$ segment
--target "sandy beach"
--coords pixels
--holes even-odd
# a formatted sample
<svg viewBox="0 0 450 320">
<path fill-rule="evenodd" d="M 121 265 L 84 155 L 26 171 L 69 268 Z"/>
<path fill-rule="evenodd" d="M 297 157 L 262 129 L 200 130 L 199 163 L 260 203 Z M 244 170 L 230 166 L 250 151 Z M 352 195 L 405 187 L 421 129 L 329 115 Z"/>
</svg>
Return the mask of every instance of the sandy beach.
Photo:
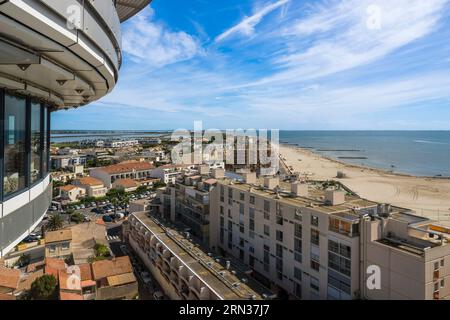
<svg viewBox="0 0 450 320">
<path fill-rule="evenodd" d="M 305 149 L 288 145 L 280 145 L 279 152 L 286 165 L 293 168 L 293 171 L 307 175 L 309 179 L 318 180 L 324 180 L 333 179 L 341 182 L 364 198 L 379 202 L 387 203 L 415 210 L 418 215 L 423 215 L 440 221 L 444 224 L 450 224 L 450 179 L 430 178 L 391 173 L 387 171 L 344 163 L 333 159 L 329 159 Z M 341 179 L 336 178 L 338 170 L 345 173 L 346 177 Z"/>
</svg>

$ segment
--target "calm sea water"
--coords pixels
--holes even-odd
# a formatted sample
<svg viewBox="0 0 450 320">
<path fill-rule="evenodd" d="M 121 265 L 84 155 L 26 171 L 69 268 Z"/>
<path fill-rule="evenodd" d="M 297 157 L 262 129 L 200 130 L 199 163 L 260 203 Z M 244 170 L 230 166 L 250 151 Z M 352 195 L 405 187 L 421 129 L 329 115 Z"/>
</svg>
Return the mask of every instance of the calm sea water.
<svg viewBox="0 0 450 320">
<path fill-rule="evenodd" d="M 434 176 L 441 175 L 450 178 L 450 131 L 280 131 L 280 141 L 298 145 L 302 147 L 309 147 L 312 151 L 349 163 L 360 164 L 382 169 L 390 170 L 397 172 L 423 176 Z M 339 157 L 359 157 L 367 159 L 339 159 Z M 338 150 L 359 150 L 357 151 L 336 151 Z"/>
</svg>

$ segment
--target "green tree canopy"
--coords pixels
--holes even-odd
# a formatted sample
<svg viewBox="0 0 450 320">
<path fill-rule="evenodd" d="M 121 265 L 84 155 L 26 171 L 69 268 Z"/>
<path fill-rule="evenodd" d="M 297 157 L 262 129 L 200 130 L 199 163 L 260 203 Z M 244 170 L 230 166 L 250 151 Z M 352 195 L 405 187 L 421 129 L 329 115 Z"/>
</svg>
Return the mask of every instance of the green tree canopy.
<svg viewBox="0 0 450 320">
<path fill-rule="evenodd" d="M 56 300 L 58 297 L 57 282 L 56 278 L 52 275 L 43 275 L 42 277 L 38 278 L 31 284 L 30 295 L 31 299 L 36 300 Z"/>
</svg>

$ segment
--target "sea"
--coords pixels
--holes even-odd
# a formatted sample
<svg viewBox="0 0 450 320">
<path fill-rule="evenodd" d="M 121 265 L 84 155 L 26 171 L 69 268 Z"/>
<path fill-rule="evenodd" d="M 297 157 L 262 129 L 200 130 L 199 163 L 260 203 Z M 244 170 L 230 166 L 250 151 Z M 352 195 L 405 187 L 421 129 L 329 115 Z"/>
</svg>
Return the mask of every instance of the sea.
<svg viewBox="0 0 450 320">
<path fill-rule="evenodd" d="M 280 142 L 308 149 L 324 156 L 348 163 L 367 166 L 399 173 L 421 176 L 438 177 L 450 177 L 450 131 L 279 131 Z M 165 135 L 171 130 L 156 130 L 151 132 L 129 131 L 58 131 L 52 132 L 52 142 L 72 142 L 95 139 L 123 139 Z"/>
<path fill-rule="evenodd" d="M 405 174 L 434 177 L 450 177 L 450 131 L 280 131 L 280 143 L 285 143 L 305 148 L 324 156 L 348 163 L 367 166 Z"/>
</svg>

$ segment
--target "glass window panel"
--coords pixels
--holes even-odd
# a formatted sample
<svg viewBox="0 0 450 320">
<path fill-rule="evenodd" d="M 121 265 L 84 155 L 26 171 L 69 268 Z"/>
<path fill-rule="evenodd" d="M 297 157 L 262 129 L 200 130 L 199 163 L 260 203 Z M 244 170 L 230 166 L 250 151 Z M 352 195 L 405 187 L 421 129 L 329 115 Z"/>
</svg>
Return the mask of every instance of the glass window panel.
<svg viewBox="0 0 450 320">
<path fill-rule="evenodd" d="M 5 195 L 7 195 L 18 191 L 26 187 L 26 161 L 27 157 L 26 148 L 26 103 L 25 99 L 8 95 L 5 95 L 5 109 L 4 144 L 4 173 L 3 190 Z"/>
<path fill-rule="evenodd" d="M 48 171 L 49 153 L 50 131 L 49 132 L 50 126 L 50 114 L 47 107 L 43 107 L 44 121 L 44 145 L 42 159 L 43 159 L 42 164 L 42 170 L 43 174 L 47 173 Z"/>
<path fill-rule="evenodd" d="M 31 163 L 30 167 L 31 183 L 35 182 L 40 179 L 41 175 L 41 151 L 42 147 L 41 134 L 41 105 L 32 103 L 31 108 Z"/>
</svg>

